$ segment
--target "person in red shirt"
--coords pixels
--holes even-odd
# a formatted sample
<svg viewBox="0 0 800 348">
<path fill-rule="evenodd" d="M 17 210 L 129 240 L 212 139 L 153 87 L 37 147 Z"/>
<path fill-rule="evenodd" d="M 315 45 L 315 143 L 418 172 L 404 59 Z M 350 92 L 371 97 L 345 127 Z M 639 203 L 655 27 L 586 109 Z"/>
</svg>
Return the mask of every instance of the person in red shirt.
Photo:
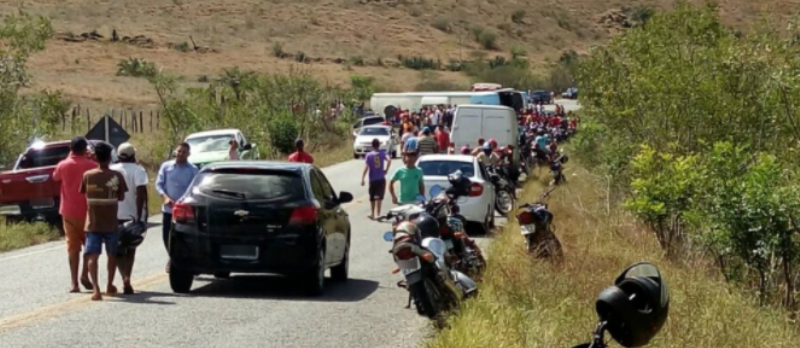
<svg viewBox="0 0 800 348">
<path fill-rule="evenodd" d="M 71 152 L 67 158 L 58 163 L 53 174 L 53 179 L 60 183 L 60 202 L 59 213 L 62 217 L 71 275 L 71 293 L 76 293 L 80 291 L 78 284 L 78 270 L 80 262 L 80 254 L 86 239 L 85 232 L 85 226 L 87 215 L 88 205 L 84 194 L 80 192 L 81 183 L 85 172 L 98 168 L 98 164 L 88 157 L 88 141 L 83 137 L 77 137 L 72 140 L 70 147 Z M 86 290 L 93 290 L 94 286 L 89 279 L 87 264 L 88 255 L 84 255 L 80 281 Z"/>
<path fill-rule="evenodd" d="M 438 143 L 439 149 L 441 153 L 447 153 L 450 143 L 450 137 L 446 127 L 442 126 L 438 126 L 436 132 L 435 136 Z"/>
<path fill-rule="evenodd" d="M 552 128 L 556 128 L 561 127 L 562 121 L 561 117 L 556 115 L 552 119 L 551 117 L 551 122 L 550 124 Z"/>
<path fill-rule="evenodd" d="M 311 155 L 304 151 L 304 141 L 301 139 L 295 139 L 295 145 L 296 151 L 288 156 L 288 162 L 297 162 L 304 163 L 313 164 L 313 158 Z"/>
</svg>

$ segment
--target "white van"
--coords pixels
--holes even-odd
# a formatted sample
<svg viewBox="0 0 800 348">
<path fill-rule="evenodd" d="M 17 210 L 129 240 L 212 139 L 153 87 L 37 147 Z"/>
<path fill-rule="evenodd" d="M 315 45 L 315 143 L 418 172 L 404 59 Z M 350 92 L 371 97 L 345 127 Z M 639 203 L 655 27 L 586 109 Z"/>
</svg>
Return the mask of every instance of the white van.
<svg viewBox="0 0 800 348">
<path fill-rule="evenodd" d="M 513 158 L 513 168 L 519 170 L 519 129 L 515 110 L 509 107 L 494 105 L 481 105 L 471 104 L 469 105 L 458 105 L 455 111 L 450 139 L 457 150 L 466 144 L 473 150 L 478 138 L 483 138 L 487 141 L 492 138 L 496 140 L 499 146 L 513 145 L 514 149 Z"/>
</svg>

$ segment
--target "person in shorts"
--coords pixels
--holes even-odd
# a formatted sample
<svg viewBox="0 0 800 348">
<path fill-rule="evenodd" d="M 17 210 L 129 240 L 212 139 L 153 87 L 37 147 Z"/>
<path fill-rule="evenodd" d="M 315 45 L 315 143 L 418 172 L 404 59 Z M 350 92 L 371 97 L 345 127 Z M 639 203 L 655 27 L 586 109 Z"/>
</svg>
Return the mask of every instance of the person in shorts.
<svg viewBox="0 0 800 348">
<path fill-rule="evenodd" d="M 404 154 L 404 160 L 405 166 L 397 170 L 393 175 L 389 184 L 389 191 L 392 197 L 392 201 L 394 205 L 407 204 L 414 204 L 418 195 L 424 195 L 425 189 L 422 170 L 416 166 L 417 156 L 417 152 L 408 152 Z M 395 182 L 400 182 L 400 192 L 399 199 L 394 187 Z"/>
<path fill-rule="evenodd" d="M 82 248 L 85 241 L 85 227 L 87 212 L 87 205 L 85 196 L 79 192 L 84 173 L 98 167 L 97 163 L 88 157 L 88 140 L 83 137 L 75 137 L 71 143 L 69 156 L 57 164 L 53 174 L 53 180 L 60 183 L 60 203 L 59 212 L 62 216 L 65 236 L 67 247 L 69 264 L 71 275 L 71 282 L 70 293 L 79 293 L 78 276 Z M 84 254 L 83 261 L 83 266 L 80 273 L 80 282 L 86 290 L 92 290 L 93 286 L 89 279 L 87 263 L 87 258 Z"/>
<path fill-rule="evenodd" d="M 128 190 L 124 176 L 120 173 L 110 168 L 111 156 L 113 149 L 109 144 L 100 143 L 95 146 L 94 155 L 99 167 L 88 171 L 84 174 L 80 189 L 80 192 L 86 195 L 88 210 L 85 228 L 86 238 L 84 253 L 87 257 L 89 272 L 93 285 L 93 294 L 91 298 L 94 301 L 102 300 L 98 278 L 98 261 L 104 243 L 108 261 L 107 265 L 108 275 L 106 292 L 109 296 L 116 294 L 117 290 L 113 284 L 116 268 L 116 257 L 119 238 L 117 217 L 119 202 L 125 200 L 125 194 Z"/>
<path fill-rule="evenodd" d="M 365 167 L 362 174 L 361 185 L 365 186 L 365 178 L 369 173 L 369 185 L 368 189 L 369 193 L 370 207 L 371 208 L 369 218 L 374 219 L 376 215 L 380 217 L 381 209 L 381 205 L 384 198 L 386 187 L 386 181 L 385 177 L 391 166 L 391 161 L 387 160 L 387 154 L 380 150 L 380 141 L 377 139 L 373 139 L 371 144 L 373 149 L 365 157 Z"/>
</svg>

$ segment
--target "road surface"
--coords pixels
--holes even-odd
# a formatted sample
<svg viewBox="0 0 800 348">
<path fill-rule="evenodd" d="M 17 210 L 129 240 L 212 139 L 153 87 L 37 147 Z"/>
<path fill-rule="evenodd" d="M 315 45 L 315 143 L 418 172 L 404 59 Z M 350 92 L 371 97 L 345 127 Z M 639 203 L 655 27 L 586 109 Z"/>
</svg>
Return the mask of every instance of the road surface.
<svg viewBox="0 0 800 348">
<path fill-rule="evenodd" d="M 263 276 L 234 276 L 229 280 L 216 280 L 210 277 L 196 279 L 191 294 L 172 294 L 164 268 L 168 258 L 162 243 L 160 226 L 154 226 L 138 252 L 134 275 L 135 295 L 110 297 L 101 302 L 91 302 L 89 293 L 68 294 L 68 268 L 64 242 L 53 242 L 0 255 L 0 347 L 120 347 L 337 347 L 357 348 L 416 347 L 427 333 L 427 320 L 417 315 L 414 309 L 405 309 L 408 293 L 395 285 L 401 276 L 391 274 L 394 265 L 382 236 L 389 225 L 366 219 L 369 212 L 366 187 L 360 186 L 359 176 L 363 168 L 363 161 L 353 160 L 323 169 L 336 190 L 352 192 L 356 199 L 345 206 L 352 223 L 350 280 L 343 284 L 328 282 L 324 296 L 311 299 L 302 295 L 298 284 L 281 277 Z M 101 266 L 101 284 L 105 284 L 105 272 Z M 402 164 L 396 159 L 391 166 L 397 168 Z"/>
</svg>

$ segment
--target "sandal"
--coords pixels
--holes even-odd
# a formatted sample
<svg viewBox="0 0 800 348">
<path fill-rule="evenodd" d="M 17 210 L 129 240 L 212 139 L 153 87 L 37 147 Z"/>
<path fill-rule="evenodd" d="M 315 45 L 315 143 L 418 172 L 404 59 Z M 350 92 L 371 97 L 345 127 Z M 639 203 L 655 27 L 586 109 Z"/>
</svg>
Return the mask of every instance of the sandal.
<svg viewBox="0 0 800 348">
<path fill-rule="evenodd" d="M 80 282 L 86 290 L 90 290 L 90 291 L 94 289 L 92 282 L 87 278 L 82 278 L 81 277 Z"/>
<path fill-rule="evenodd" d="M 106 295 L 115 295 L 118 293 L 118 289 L 113 285 L 111 285 L 107 287 Z"/>
<path fill-rule="evenodd" d="M 74 287 L 69 290 L 69 293 L 80 293 L 80 289 L 78 287 Z"/>
<path fill-rule="evenodd" d="M 93 294 L 91 298 L 92 301 L 102 301 L 103 299 L 101 294 L 97 293 L 98 294 Z"/>
<path fill-rule="evenodd" d="M 129 284 L 127 285 L 125 285 L 124 288 L 123 293 L 126 295 L 132 295 L 134 294 L 134 290 L 132 286 Z"/>
</svg>

